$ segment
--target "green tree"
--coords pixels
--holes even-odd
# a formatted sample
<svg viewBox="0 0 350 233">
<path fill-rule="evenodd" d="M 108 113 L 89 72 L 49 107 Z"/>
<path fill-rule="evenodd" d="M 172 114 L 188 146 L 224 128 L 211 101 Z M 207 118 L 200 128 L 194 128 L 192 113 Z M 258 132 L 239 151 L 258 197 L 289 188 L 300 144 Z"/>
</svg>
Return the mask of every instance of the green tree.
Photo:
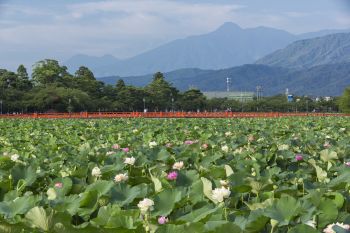
<svg viewBox="0 0 350 233">
<path fill-rule="evenodd" d="M 44 87 L 37 87 L 29 94 L 26 96 L 31 100 L 27 102 L 27 108 L 31 111 L 38 111 L 43 112 L 50 111 L 67 112 L 70 106 L 72 111 L 82 111 L 91 109 L 91 100 L 88 94 L 80 90 L 63 87 L 56 84 L 48 85 Z"/>
<path fill-rule="evenodd" d="M 23 64 L 21 64 L 17 69 L 17 75 L 20 80 L 29 80 L 29 76 L 28 75 L 27 70 Z"/>
<path fill-rule="evenodd" d="M 21 64 L 18 68 L 17 71 L 17 78 L 18 80 L 17 85 L 18 89 L 26 91 L 31 89 L 32 85 L 28 75 L 27 70 L 24 65 Z"/>
<path fill-rule="evenodd" d="M 148 108 L 151 108 L 156 111 L 163 111 L 167 109 L 171 109 L 172 102 L 172 98 L 176 99 L 178 94 L 178 90 L 171 85 L 171 84 L 166 81 L 162 73 L 158 72 L 154 74 L 153 80 L 150 84 L 145 87 L 145 91 L 146 91 L 150 99 Z"/>
<path fill-rule="evenodd" d="M 121 89 L 117 92 L 117 96 L 116 100 L 114 104 L 114 109 L 118 111 L 143 111 L 143 98 L 150 99 L 147 97 L 147 93 L 141 88 L 137 88 L 132 86 L 125 86 L 125 87 Z M 150 102 L 147 103 L 147 109 L 150 103 Z"/>
<path fill-rule="evenodd" d="M 75 85 L 74 87 L 87 93 L 92 96 L 96 98 L 102 97 L 101 93 L 104 85 L 100 82 L 98 82 L 94 76 L 93 72 L 86 67 L 82 66 L 75 72 L 74 81 L 75 79 Z"/>
<path fill-rule="evenodd" d="M 187 91 L 183 93 L 183 94 L 178 102 L 180 109 L 187 111 L 191 111 L 204 110 L 206 106 L 207 100 L 206 102 L 206 98 L 200 90 L 196 89 L 191 89 Z"/>
<path fill-rule="evenodd" d="M 116 90 L 117 92 L 121 91 L 126 87 L 125 82 L 121 79 L 119 79 L 116 84 Z"/>
<path fill-rule="evenodd" d="M 18 83 L 18 78 L 16 74 L 16 73 L 9 71 L 5 70 L 1 70 L 0 73 L 0 86 L 1 90 L 11 88 L 16 88 Z"/>
<path fill-rule="evenodd" d="M 67 67 L 65 66 L 60 66 L 58 61 L 50 59 L 47 59 L 40 61 L 35 64 L 33 69 L 32 78 L 36 86 L 37 85 L 46 85 L 54 83 L 62 83 L 67 85 L 67 76 L 69 76 L 69 74 L 67 71 Z"/>
<path fill-rule="evenodd" d="M 342 96 L 340 97 L 338 101 L 340 110 L 345 113 L 350 113 L 350 87 L 347 87 L 344 92 Z"/>
</svg>

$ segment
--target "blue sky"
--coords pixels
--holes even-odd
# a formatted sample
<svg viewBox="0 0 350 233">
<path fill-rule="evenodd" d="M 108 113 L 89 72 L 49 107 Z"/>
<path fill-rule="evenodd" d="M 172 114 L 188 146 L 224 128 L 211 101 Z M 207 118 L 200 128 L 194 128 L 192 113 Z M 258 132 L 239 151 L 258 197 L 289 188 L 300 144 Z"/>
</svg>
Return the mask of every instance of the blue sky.
<svg viewBox="0 0 350 233">
<path fill-rule="evenodd" d="M 86 54 L 94 56 L 101 56 L 105 54 L 111 54 L 119 58 L 126 58 L 140 53 L 175 39 L 182 38 L 190 35 L 207 33 L 215 29 L 225 22 L 229 21 L 237 23 L 243 28 L 260 26 L 267 26 L 286 30 L 292 33 L 300 33 L 328 29 L 341 29 L 350 28 L 350 0 L 211 0 L 94 0 L 61 0 L 57 1 L 39 0 L 0 0 L 0 67 L 14 70 L 19 64 L 31 65 L 36 61 L 46 58 L 53 58 L 63 61 L 76 54 Z"/>
</svg>

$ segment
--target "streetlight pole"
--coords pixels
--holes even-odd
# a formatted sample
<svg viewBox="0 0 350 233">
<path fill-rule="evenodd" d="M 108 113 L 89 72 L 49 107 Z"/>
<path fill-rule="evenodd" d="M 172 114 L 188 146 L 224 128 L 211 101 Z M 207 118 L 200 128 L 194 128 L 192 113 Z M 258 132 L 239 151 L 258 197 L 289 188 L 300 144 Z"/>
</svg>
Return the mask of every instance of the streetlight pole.
<svg viewBox="0 0 350 233">
<path fill-rule="evenodd" d="M 173 96 L 171 100 L 172 102 L 172 112 L 174 112 L 174 100 Z"/>
<path fill-rule="evenodd" d="M 146 101 L 144 97 L 143 99 L 143 104 L 144 112 L 146 112 L 146 108 L 145 103 Z"/>
<path fill-rule="evenodd" d="M 70 116 L 71 114 L 72 109 L 71 104 L 71 98 L 69 98 L 69 105 L 68 107 L 69 113 Z"/>
<path fill-rule="evenodd" d="M 171 101 L 171 112 L 175 112 L 174 111 L 173 105 L 174 101 L 173 93 L 170 93 Z"/>
</svg>

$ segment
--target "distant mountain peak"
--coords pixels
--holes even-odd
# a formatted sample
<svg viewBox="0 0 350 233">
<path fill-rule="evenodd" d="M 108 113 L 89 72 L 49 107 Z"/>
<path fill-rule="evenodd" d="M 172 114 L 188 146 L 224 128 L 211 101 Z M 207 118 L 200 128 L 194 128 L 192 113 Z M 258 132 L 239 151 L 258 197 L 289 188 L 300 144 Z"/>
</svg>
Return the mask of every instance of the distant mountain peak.
<svg viewBox="0 0 350 233">
<path fill-rule="evenodd" d="M 338 33 L 336 34 L 326 35 L 326 36 L 309 39 L 305 39 L 297 41 L 291 44 L 285 48 L 274 52 L 264 57 L 256 62 L 258 64 L 262 64 L 266 65 L 300 69 L 309 68 L 316 66 L 330 64 L 342 63 L 346 63 L 350 62 L 350 57 L 349 53 L 350 49 L 350 33 Z"/>
<path fill-rule="evenodd" d="M 220 69 L 252 63 L 261 58 L 277 50 L 285 47 L 289 44 L 300 39 L 300 37 L 283 30 L 266 27 L 248 28 L 242 28 L 238 25 L 232 22 L 226 22 L 219 27 L 214 31 L 202 35 L 190 36 L 186 38 L 173 41 L 130 58 L 122 59 L 118 59 L 112 56 L 94 57 L 88 56 L 74 57 L 65 63 L 71 70 L 76 70 L 81 64 L 91 68 L 97 77 L 116 75 L 122 76 L 141 75 L 158 71 L 167 72 L 173 70 L 188 68 L 213 69 Z M 313 37 L 318 33 L 312 33 Z M 308 36 L 303 35 L 303 39 Z"/>
<path fill-rule="evenodd" d="M 242 29 L 239 25 L 232 22 L 226 22 L 223 24 L 216 30 L 214 31 L 216 32 L 220 31 L 225 32 L 237 30 L 242 30 Z"/>
</svg>

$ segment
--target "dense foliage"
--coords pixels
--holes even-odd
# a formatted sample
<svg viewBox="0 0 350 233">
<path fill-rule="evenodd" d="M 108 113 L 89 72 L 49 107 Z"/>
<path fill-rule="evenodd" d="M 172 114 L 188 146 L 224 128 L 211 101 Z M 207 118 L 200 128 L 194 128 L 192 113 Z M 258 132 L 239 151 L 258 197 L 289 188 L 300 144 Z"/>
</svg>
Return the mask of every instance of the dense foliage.
<svg viewBox="0 0 350 233">
<path fill-rule="evenodd" d="M 282 119 L 143 119 L 87 120 L 0 120 L 0 228 L 2 232 L 141 232 L 173 233 L 190 232 L 295 233 L 313 233 L 322 231 L 327 225 L 336 222 L 350 223 L 349 205 L 350 177 L 350 123 L 348 118 L 286 118 Z M 347 232 L 336 226 L 336 232 Z"/>
<path fill-rule="evenodd" d="M 284 111 L 288 112 L 293 111 L 338 111 L 337 101 L 322 101 L 316 102 L 307 97 L 300 97 L 300 102 L 287 103 L 287 99 L 284 95 L 263 98 L 258 101 L 252 101 L 248 103 L 241 103 L 235 100 L 219 99 L 207 100 L 201 91 L 195 89 L 191 89 L 184 92 L 177 90 L 171 83 L 167 82 L 163 74 L 159 72 L 155 73 L 151 82 L 143 87 L 138 87 L 126 85 L 123 80 L 118 80 L 115 85 L 106 85 L 95 78 L 93 73 L 86 67 L 81 67 L 76 71 L 74 75 L 70 74 L 65 66 L 61 66 L 56 60 L 47 59 L 36 63 L 33 68 L 32 78 L 30 78 L 24 66 L 20 65 L 16 73 L 5 70 L 0 70 L 0 100 L 3 113 L 24 112 L 40 112 L 57 111 L 61 112 L 82 111 L 144 111 L 144 108 L 150 111 L 170 111 L 174 110 L 181 111 L 223 111 L 229 109 L 233 111 Z"/>
<path fill-rule="evenodd" d="M 346 113 L 350 113 L 350 87 L 349 87 L 347 88 L 346 88 L 343 94 L 339 100 L 339 106 L 342 111 Z"/>
</svg>

